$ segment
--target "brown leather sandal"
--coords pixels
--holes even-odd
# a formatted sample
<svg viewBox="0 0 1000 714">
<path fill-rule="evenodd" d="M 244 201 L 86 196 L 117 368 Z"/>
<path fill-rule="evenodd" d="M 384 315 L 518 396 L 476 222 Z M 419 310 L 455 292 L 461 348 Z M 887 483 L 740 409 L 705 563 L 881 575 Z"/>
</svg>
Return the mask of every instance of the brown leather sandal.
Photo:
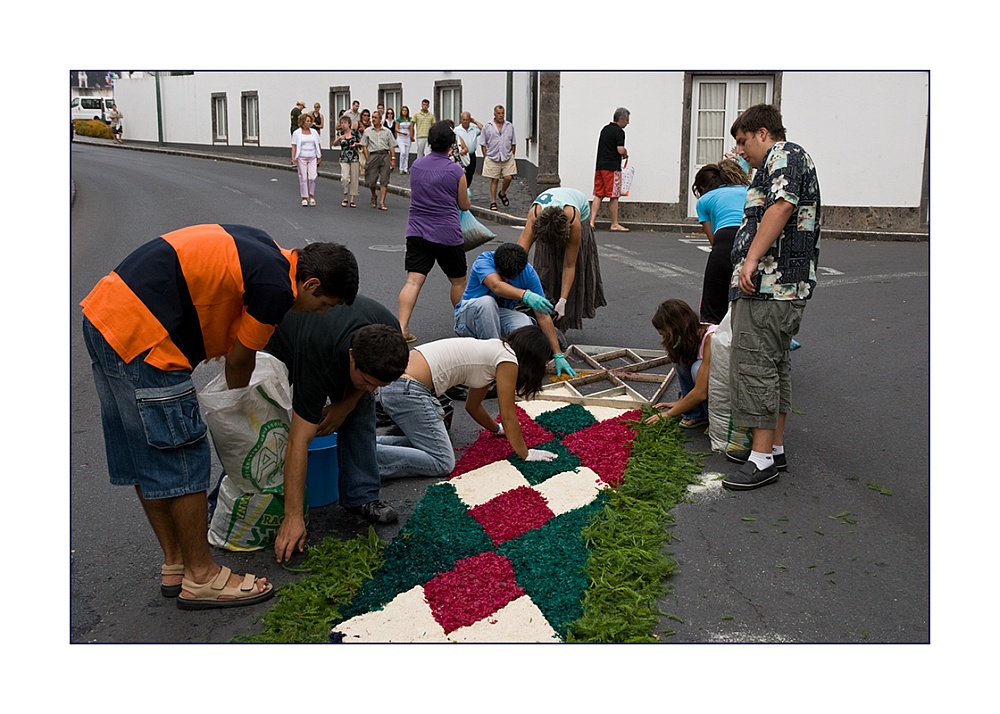
<svg viewBox="0 0 1000 714">
<path fill-rule="evenodd" d="M 259 591 L 256 585 L 257 577 L 247 572 L 239 586 L 227 586 L 228 580 L 232 572 L 230 568 L 224 566 L 213 580 L 207 583 L 199 584 L 185 578 L 182 582 L 182 588 L 194 596 L 185 598 L 182 594 L 177 597 L 177 608 L 187 610 L 193 610 L 238 607 L 256 604 L 270 599 L 275 593 L 273 584 L 269 583 L 264 591 Z M 230 599 L 219 599 L 224 597 Z"/>
</svg>

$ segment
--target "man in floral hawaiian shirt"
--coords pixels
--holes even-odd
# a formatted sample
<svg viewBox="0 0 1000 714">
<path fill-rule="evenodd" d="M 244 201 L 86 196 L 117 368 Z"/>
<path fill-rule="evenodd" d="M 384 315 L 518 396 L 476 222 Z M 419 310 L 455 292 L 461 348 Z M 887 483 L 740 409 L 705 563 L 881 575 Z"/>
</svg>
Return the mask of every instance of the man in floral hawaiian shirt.
<svg viewBox="0 0 1000 714">
<path fill-rule="evenodd" d="M 734 269 L 730 290 L 732 332 L 733 336 L 730 369 L 730 387 L 735 425 L 752 428 L 752 449 L 726 452 L 729 459 L 744 464 L 736 473 L 723 480 L 723 486 L 735 490 L 748 490 L 777 481 L 779 471 L 787 469 L 783 438 L 786 417 L 791 407 L 790 342 L 798 331 L 804 308 L 816 285 L 821 211 L 820 190 L 814 162 L 802 147 L 786 140 L 781 115 L 775 107 L 761 104 L 749 108 L 734 121 L 731 132 L 737 143 L 737 151 L 756 171 L 747 194 L 743 221 L 735 238 L 732 254 Z"/>
</svg>

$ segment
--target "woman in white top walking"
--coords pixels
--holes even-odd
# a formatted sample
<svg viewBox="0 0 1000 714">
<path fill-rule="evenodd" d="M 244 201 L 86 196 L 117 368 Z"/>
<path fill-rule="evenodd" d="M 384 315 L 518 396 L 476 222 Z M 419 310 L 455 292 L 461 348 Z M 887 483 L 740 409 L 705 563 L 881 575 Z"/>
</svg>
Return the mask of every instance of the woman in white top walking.
<svg viewBox="0 0 1000 714">
<path fill-rule="evenodd" d="M 411 129 L 412 119 L 407 106 L 403 105 L 400 109 L 400 115 L 396 120 L 396 136 L 399 153 L 399 170 L 400 174 L 409 174 L 409 158 L 411 142 Z"/>
<path fill-rule="evenodd" d="M 302 206 L 316 206 L 315 185 L 317 177 L 318 166 L 321 161 L 321 141 L 319 132 L 312 130 L 312 115 L 303 112 L 298 119 L 299 127 L 292 135 L 291 152 L 291 161 L 293 165 L 297 166 Z"/>
</svg>

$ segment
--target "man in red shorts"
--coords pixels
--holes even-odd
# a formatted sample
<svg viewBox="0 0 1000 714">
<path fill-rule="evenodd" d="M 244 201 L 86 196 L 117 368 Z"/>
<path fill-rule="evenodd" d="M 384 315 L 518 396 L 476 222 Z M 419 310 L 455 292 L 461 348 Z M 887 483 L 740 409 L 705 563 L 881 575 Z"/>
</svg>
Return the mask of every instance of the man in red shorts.
<svg viewBox="0 0 1000 714">
<path fill-rule="evenodd" d="M 591 208 L 590 217 L 591 228 L 595 228 L 595 221 L 603 198 L 608 197 L 611 219 L 610 231 L 629 231 L 618 222 L 618 205 L 621 192 L 621 178 L 622 160 L 628 158 L 628 153 L 625 147 L 625 135 L 624 128 L 629 124 L 630 114 L 626 108 L 620 107 L 615 110 L 612 121 L 602 129 L 598 142 L 594 186 L 594 197 Z"/>
</svg>

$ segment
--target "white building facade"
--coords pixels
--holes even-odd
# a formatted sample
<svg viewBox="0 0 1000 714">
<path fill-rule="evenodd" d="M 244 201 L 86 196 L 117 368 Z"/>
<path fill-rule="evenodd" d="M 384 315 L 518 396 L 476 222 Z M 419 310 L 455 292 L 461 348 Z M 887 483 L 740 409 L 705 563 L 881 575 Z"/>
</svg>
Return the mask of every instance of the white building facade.
<svg viewBox="0 0 1000 714">
<path fill-rule="evenodd" d="M 929 153 L 929 71 L 859 72 L 855 71 L 715 72 L 658 71 L 608 72 L 453 71 L 449 72 L 396 71 L 224 72 L 209 71 L 177 76 L 160 72 L 116 80 L 115 100 L 126 116 L 129 140 L 267 154 L 287 151 L 290 134 L 289 112 L 300 99 L 310 108 L 318 101 L 331 128 L 339 112 L 357 99 L 363 108 L 408 106 L 413 115 L 426 97 L 436 118 L 458 120 L 460 111 L 469 111 L 482 124 L 491 120 L 494 106 L 503 104 L 516 132 L 519 173 L 541 187 L 556 184 L 592 191 L 597 136 L 619 106 L 631 112 L 626 141 L 635 178 L 630 194 L 622 200 L 622 219 L 670 223 L 691 222 L 695 215 L 691 183 L 699 166 L 716 161 L 734 144 L 728 128 L 743 109 L 758 102 L 775 103 L 781 111 L 789 140 L 804 146 L 817 163 L 824 201 L 824 232 L 920 238 L 928 233 Z"/>
</svg>

